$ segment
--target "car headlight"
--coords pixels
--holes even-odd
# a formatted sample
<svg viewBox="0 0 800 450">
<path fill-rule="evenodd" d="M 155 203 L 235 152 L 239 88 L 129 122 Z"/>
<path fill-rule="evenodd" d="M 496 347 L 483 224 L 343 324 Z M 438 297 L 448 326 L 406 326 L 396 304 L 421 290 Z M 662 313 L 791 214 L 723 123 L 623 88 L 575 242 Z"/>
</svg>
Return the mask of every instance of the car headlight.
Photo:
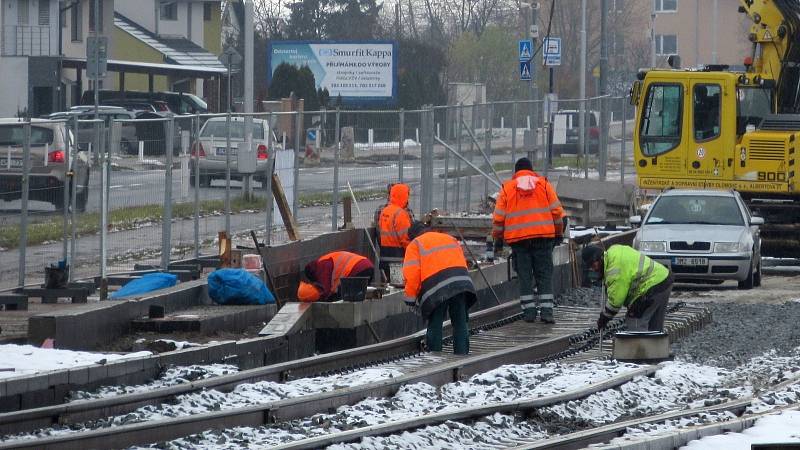
<svg viewBox="0 0 800 450">
<path fill-rule="evenodd" d="M 641 251 L 646 252 L 666 252 L 666 242 L 662 241 L 643 241 L 639 244 Z"/>
<path fill-rule="evenodd" d="M 714 245 L 714 253 L 731 253 L 738 252 L 740 247 L 739 242 L 716 242 Z"/>
</svg>

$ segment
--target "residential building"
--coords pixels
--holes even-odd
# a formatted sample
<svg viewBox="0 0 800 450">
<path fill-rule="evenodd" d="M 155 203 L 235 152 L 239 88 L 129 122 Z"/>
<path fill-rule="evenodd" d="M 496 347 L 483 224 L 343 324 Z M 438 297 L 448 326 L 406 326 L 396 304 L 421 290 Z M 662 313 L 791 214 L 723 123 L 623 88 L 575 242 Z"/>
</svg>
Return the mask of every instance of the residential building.
<svg viewBox="0 0 800 450">
<path fill-rule="evenodd" d="M 59 2 L 55 0 L 0 0 L 0 88 L 0 117 L 7 117 L 29 114 L 36 116 L 52 112 L 59 101 L 60 90 L 59 75 Z"/>
</svg>

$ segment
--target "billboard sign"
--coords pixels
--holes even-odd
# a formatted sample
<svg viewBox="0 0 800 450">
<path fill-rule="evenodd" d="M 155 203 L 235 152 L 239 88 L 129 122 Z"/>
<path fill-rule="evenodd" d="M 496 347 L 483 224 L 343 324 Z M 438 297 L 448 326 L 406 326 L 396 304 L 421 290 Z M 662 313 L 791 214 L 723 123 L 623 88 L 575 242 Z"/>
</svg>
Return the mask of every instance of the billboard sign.
<svg viewBox="0 0 800 450">
<path fill-rule="evenodd" d="M 270 82 L 275 69 L 283 62 L 299 67 L 308 66 L 314 75 L 317 89 L 327 89 L 332 100 L 341 95 L 343 101 L 348 104 L 369 103 L 393 103 L 397 96 L 397 47 L 395 42 L 389 41 L 274 41 L 269 44 L 268 55 L 268 78 Z"/>
</svg>

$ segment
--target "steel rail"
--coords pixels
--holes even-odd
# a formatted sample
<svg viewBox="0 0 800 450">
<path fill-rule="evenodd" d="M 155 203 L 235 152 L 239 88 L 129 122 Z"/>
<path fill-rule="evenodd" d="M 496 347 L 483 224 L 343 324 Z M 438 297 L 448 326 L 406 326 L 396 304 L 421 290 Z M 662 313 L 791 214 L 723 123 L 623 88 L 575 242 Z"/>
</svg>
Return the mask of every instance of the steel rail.
<svg viewBox="0 0 800 450">
<path fill-rule="evenodd" d="M 421 342 L 425 334 L 423 330 L 410 335 L 381 343 L 294 360 L 184 384 L 135 393 L 94 400 L 84 400 L 68 403 L 0 414 L 0 434 L 13 434 L 50 426 L 77 423 L 128 413 L 144 406 L 162 404 L 177 396 L 199 391 L 213 389 L 225 392 L 233 389 L 240 384 L 264 381 L 280 382 L 340 370 L 388 361 L 421 352 Z M 501 304 L 473 314 L 470 318 L 472 331 L 513 320 L 520 312 L 519 301 Z M 448 320 L 445 324 L 444 333 L 451 333 L 451 326 Z"/>
<path fill-rule="evenodd" d="M 296 450 L 322 448 L 330 445 L 356 442 L 365 437 L 383 436 L 439 424 L 449 421 L 457 421 L 486 416 L 498 413 L 516 413 L 528 411 L 569 401 L 581 399 L 602 391 L 618 387 L 640 376 L 652 376 L 658 369 L 654 366 L 647 366 L 642 368 L 627 372 L 596 383 L 559 394 L 551 395 L 534 399 L 526 399 L 509 402 L 498 402 L 455 410 L 426 415 L 409 419 L 404 419 L 381 424 L 297 441 L 273 447 L 274 450 Z"/>
<path fill-rule="evenodd" d="M 388 397 L 395 394 L 403 385 L 414 383 L 425 383 L 437 386 L 461 380 L 478 373 L 482 373 L 506 364 L 519 364 L 528 363 L 563 351 L 570 347 L 571 335 L 565 335 L 534 343 L 521 345 L 477 356 L 467 357 L 424 369 L 418 372 L 360 386 L 341 389 L 319 394 L 272 402 L 246 407 L 176 418 L 138 423 L 30 440 L 18 440 L 0 443 L 0 449 L 63 449 L 86 448 L 116 448 L 142 445 L 175 439 L 207 430 L 246 426 L 261 426 L 278 421 L 291 420 L 310 416 L 320 412 L 332 411 L 341 406 L 351 405 L 370 397 Z"/>
</svg>

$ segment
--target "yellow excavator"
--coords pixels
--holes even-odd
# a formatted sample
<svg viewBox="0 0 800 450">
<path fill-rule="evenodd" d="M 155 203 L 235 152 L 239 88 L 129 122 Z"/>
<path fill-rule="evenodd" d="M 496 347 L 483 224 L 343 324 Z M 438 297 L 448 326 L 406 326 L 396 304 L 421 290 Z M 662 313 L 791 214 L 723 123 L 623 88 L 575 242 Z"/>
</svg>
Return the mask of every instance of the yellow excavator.
<svg viewBox="0 0 800 450">
<path fill-rule="evenodd" d="M 800 93 L 800 0 L 740 0 L 739 10 L 752 20 L 748 38 L 752 44 L 752 55 L 743 58 L 745 71 L 730 71 L 727 66 L 713 65 L 697 69 L 641 70 L 631 90 L 630 101 L 636 108 L 636 125 L 634 129 L 634 163 L 640 189 L 650 190 L 670 188 L 733 189 L 740 192 L 754 214 L 764 217 L 767 223 L 761 229 L 763 255 L 779 257 L 800 257 Z"/>
</svg>

